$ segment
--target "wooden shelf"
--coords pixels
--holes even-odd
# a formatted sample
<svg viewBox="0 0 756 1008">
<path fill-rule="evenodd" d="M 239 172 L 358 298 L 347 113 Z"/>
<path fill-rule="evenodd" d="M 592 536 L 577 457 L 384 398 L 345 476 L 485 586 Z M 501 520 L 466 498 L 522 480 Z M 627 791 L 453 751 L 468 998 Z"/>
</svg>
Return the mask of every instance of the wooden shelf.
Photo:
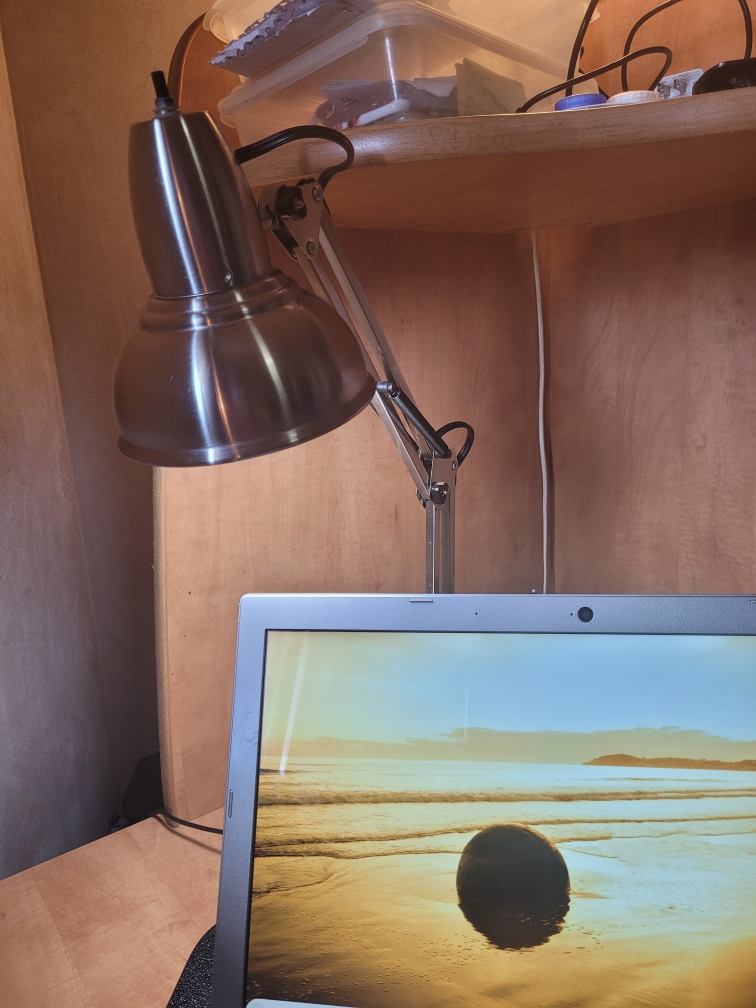
<svg viewBox="0 0 756 1008">
<path fill-rule="evenodd" d="M 756 197 L 756 89 L 746 89 L 643 105 L 606 107 L 558 113 L 449 118 L 364 128 L 350 133 L 356 150 L 355 167 L 332 181 L 327 198 L 336 223 L 341 227 L 429 231 L 502 233 L 527 228 L 545 228 L 621 222 Z M 313 174 L 334 161 L 334 145 L 308 141 L 285 147 L 244 167 L 253 186 Z"/>
</svg>

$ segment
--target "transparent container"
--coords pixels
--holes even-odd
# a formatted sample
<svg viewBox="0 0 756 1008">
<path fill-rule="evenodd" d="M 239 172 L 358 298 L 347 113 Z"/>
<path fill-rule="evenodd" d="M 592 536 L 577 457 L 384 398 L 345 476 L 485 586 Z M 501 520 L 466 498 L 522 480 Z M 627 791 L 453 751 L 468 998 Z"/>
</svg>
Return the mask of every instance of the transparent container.
<svg viewBox="0 0 756 1008">
<path fill-rule="evenodd" d="M 228 43 L 237 38 L 249 27 L 265 16 L 271 7 L 270 0 L 218 0 L 206 14 L 204 20 L 204 26 L 207 31 L 212 32 L 221 42 Z"/>
<path fill-rule="evenodd" d="M 245 72 L 244 82 L 219 104 L 222 120 L 236 127 L 243 145 L 295 124 L 318 123 L 344 129 L 381 123 L 445 116 L 514 113 L 528 98 L 565 80 L 568 60 L 586 5 L 582 0 L 437 0 L 431 5 L 408 0 L 383 0 L 330 35 L 306 44 L 273 66 L 267 65 L 273 53 L 283 51 L 286 31 L 257 43 L 243 59 L 240 42 L 229 46 L 238 56 L 225 62 L 222 55 L 212 61 L 228 70 Z M 214 16 L 213 31 L 229 33 L 245 19 L 238 0 L 231 26 L 231 10 L 220 10 L 235 0 L 220 0 L 206 17 Z M 290 30 L 290 41 L 297 27 L 299 40 L 314 22 L 303 17 Z M 537 106 L 538 111 L 550 110 L 558 96 Z M 596 91 L 595 81 L 575 90 Z M 266 68 L 253 74 L 258 65 Z"/>
</svg>

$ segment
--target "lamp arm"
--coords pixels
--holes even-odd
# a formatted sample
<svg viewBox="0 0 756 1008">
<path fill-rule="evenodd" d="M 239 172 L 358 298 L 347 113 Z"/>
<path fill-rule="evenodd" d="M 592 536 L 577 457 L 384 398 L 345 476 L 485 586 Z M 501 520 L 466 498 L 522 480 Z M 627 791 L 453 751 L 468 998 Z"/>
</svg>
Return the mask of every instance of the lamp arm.
<svg viewBox="0 0 756 1008">
<path fill-rule="evenodd" d="M 306 179 L 295 187 L 271 186 L 263 190 L 260 201 L 260 216 L 264 226 L 270 228 L 291 257 L 299 262 L 314 292 L 332 305 L 352 329 L 363 349 L 368 367 L 376 382 L 376 390 L 371 405 L 382 421 L 415 485 L 418 497 L 426 510 L 426 592 L 431 593 L 452 593 L 454 589 L 455 544 L 454 539 L 456 478 L 459 466 L 471 447 L 474 434 L 469 424 L 455 423 L 436 431 L 417 407 L 394 353 L 353 268 L 341 246 L 322 197 L 322 190 L 314 179 Z M 463 426 L 469 434 L 459 454 L 443 440 L 443 432 Z M 318 255 L 322 249 L 328 268 Z M 408 421 L 411 431 L 407 429 L 402 417 Z"/>
<path fill-rule="evenodd" d="M 406 393 L 393 381 L 380 381 L 376 386 L 379 393 L 393 401 L 413 426 L 422 436 L 432 450 L 433 457 L 446 459 L 451 457 L 452 451 L 423 415 Z"/>
<path fill-rule="evenodd" d="M 387 402 L 377 390 L 370 404 L 384 425 L 415 485 L 417 495 L 424 507 L 430 499 L 429 474 L 420 456 L 417 446 L 407 431 L 392 404 Z"/>
<path fill-rule="evenodd" d="M 299 263 L 314 292 L 332 305 L 350 327 L 363 349 L 368 366 L 377 383 L 384 377 L 401 386 L 408 397 L 412 399 L 406 380 L 360 282 L 339 242 L 331 221 L 320 184 L 313 179 L 303 179 L 295 186 L 276 184 L 265 187 L 260 195 L 259 212 L 263 227 L 270 230 L 289 255 Z M 407 431 L 392 403 L 386 403 L 385 408 L 377 410 L 385 421 L 390 417 L 392 425 L 387 428 L 394 439 L 396 427 L 409 447 L 426 455 L 431 455 L 431 447 L 421 438 L 420 450 Z M 416 465 L 400 452 L 414 480 Z M 319 254 L 322 248 L 332 272 L 328 271 Z"/>
</svg>

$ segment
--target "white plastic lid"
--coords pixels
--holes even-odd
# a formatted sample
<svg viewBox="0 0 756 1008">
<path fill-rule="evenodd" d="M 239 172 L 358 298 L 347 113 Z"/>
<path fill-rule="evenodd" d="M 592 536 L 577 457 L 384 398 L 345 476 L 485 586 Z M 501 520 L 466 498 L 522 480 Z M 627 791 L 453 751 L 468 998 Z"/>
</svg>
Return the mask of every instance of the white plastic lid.
<svg viewBox="0 0 756 1008">
<path fill-rule="evenodd" d="M 560 63 L 567 64 L 577 29 L 586 8 L 585 0 L 404 0 L 404 4 L 423 10 L 434 9 L 463 24 L 502 39 Z M 204 27 L 225 43 L 239 38 L 245 31 L 267 15 L 287 6 L 286 0 L 235 0 L 215 0 L 204 21 Z M 393 0 L 352 0 L 347 6 L 355 10 L 356 15 L 378 9 Z M 294 7 L 297 0 L 287 0 Z"/>
<path fill-rule="evenodd" d="M 227 43 L 237 38 L 252 24 L 263 17 L 272 5 L 270 0 L 217 0 L 205 15 L 203 26 L 208 32 L 212 32 L 220 41 Z"/>
<path fill-rule="evenodd" d="M 460 21 L 422 5 L 403 0 L 385 0 L 370 13 L 359 18 L 337 34 L 295 56 L 262 76 L 243 82 L 218 104 L 223 121 L 233 122 L 233 117 L 242 109 L 279 91 L 364 45 L 372 33 L 403 25 L 411 25 L 441 31 L 517 62 L 562 79 L 566 71 L 564 66 L 552 59 L 516 44 L 485 33 Z M 226 69 L 235 70 L 232 63 Z"/>
<path fill-rule="evenodd" d="M 660 96 L 657 91 L 639 90 L 629 91 L 621 92 L 609 98 L 606 105 L 620 105 L 640 103 L 655 102 L 660 100 Z"/>
</svg>

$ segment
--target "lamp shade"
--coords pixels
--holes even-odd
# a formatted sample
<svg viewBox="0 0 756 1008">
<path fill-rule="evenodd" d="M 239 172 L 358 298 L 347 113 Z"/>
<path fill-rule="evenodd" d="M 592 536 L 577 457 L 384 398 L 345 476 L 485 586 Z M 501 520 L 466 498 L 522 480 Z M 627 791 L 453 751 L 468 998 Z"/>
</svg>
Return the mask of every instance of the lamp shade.
<svg viewBox="0 0 756 1008">
<path fill-rule="evenodd" d="M 333 308 L 272 268 L 260 222 L 248 185 L 228 145 L 208 113 L 180 114 L 170 101 L 159 104 L 154 120 L 133 125 L 130 140 L 130 185 L 137 233 L 154 290 L 120 356 L 115 375 L 114 401 L 121 451 L 134 460 L 159 466 L 208 465 L 250 458 L 310 440 L 343 424 L 368 404 L 374 392 L 374 381 L 368 372 L 363 351 L 354 334 Z"/>
</svg>

